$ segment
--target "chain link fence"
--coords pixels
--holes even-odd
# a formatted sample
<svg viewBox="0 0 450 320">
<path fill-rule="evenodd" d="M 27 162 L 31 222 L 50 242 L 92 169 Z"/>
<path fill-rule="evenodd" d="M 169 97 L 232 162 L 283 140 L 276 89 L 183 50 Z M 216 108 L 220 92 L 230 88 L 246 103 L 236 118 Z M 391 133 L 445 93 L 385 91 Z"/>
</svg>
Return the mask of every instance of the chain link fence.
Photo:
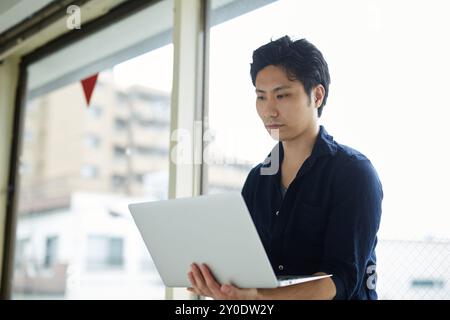
<svg viewBox="0 0 450 320">
<path fill-rule="evenodd" d="M 423 300 L 450 299 L 450 238 L 442 239 L 431 239 L 420 241 L 416 240 L 412 241 L 404 240 L 379 240 L 377 247 L 377 271 L 378 275 L 377 284 L 377 290 L 379 299 L 410 300 Z"/>
</svg>

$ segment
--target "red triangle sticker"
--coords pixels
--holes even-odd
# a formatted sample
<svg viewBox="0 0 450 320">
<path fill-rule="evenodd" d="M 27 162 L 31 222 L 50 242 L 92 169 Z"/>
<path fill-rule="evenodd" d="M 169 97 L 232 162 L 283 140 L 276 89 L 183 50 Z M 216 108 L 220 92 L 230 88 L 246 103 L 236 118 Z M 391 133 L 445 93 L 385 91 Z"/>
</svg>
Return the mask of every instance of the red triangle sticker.
<svg viewBox="0 0 450 320">
<path fill-rule="evenodd" d="M 86 100 L 87 104 L 87 107 L 89 107 L 90 101 L 94 88 L 95 87 L 98 75 L 98 73 L 82 80 L 81 81 L 81 82 Z"/>
</svg>

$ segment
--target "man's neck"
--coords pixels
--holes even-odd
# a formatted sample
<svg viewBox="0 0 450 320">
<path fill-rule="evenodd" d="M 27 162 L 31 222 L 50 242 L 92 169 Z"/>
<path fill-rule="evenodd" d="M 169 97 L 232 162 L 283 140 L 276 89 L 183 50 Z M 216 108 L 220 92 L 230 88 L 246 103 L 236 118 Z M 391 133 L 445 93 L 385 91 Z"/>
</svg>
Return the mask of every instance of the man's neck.
<svg viewBox="0 0 450 320">
<path fill-rule="evenodd" d="M 281 142 L 283 143 L 284 157 L 283 164 L 288 167 L 298 167 L 302 165 L 305 160 L 309 157 L 312 151 L 320 130 L 319 126 L 317 123 L 300 135 L 291 140 Z"/>
</svg>

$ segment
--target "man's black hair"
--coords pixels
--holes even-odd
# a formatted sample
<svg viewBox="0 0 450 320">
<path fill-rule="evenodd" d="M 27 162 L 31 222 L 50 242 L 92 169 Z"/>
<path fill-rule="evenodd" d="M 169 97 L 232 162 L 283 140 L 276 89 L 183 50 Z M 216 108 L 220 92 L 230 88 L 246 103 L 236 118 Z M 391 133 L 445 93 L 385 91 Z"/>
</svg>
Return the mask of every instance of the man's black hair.
<svg viewBox="0 0 450 320">
<path fill-rule="evenodd" d="M 284 69 L 287 75 L 290 80 L 299 80 L 303 85 L 305 90 L 310 98 L 312 90 L 315 86 L 321 84 L 325 89 L 325 95 L 322 103 L 318 110 L 318 116 L 320 117 L 327 100 L 330 81 L 328 66 L 321 52 L 312 44 L 305 39 L 292 41 L 289 36 L 285 36 L 276 40 L 270 42 L 260 47 L 253 52 L 253 60 L 250 72 L 253 84 L 255 86 L 256 77 L 259 71 L 270 65 L 278 66 Z"/>
</svg>

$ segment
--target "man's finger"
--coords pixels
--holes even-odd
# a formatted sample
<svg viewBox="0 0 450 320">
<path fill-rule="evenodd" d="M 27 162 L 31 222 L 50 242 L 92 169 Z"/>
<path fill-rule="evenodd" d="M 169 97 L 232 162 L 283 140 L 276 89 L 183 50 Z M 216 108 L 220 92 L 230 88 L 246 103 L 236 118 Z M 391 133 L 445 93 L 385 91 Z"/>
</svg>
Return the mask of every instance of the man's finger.
<svg viewBox="0 0 450 320">
<path fill-rule="evenodd" d="M 206 296 L 210 296 L 211 294 L 210 290 L 209 290 L 201 272 L 198 266 L 194 263 L 193 265 L 192 263 L 192 273 L 196 286 L 196 288 L 201 294 Z"/>
<path fill-rule="evenodd" d="M 194 277 L 192 272 L 188 272 L 188 278 L 191 283 L 193 287 L 196 287 L 197 285 Z"/>
<path fill-rule="evenodd" d="M 214 295 L 219 298 L 223 298 L 223 294 L 220 289 L 220 285 L 215 279 L 208 267 L 204 264 L 200 265 L 200 269 L 205 280 L 206 284 L 209 289 L 213 294 Z"/>
<path fill-rule="evenodd" d="M 191 267 L 191 273 L 195 282 L 197 287 L 201 288 L 205 286 L 205 282 L 201 273 L 201 272 L 196 264 L 192 264 Z"/>
</svg>

